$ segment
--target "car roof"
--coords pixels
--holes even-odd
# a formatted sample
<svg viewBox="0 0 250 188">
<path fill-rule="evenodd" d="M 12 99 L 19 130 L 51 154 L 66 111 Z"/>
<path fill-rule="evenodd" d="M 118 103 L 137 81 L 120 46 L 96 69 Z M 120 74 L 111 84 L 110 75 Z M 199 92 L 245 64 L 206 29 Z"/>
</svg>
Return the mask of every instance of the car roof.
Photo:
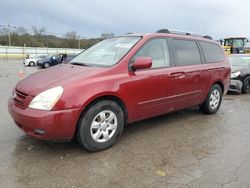
<svg viewBox="0 0 250 188">
<path fill-rule="evenodd" d="M 158 37 L 167 37 L 174 38 L 191 39 L 198 40 L 202 41 L 216 43 L 216 44 L 220 43 L 216 41 L 211 39 L 205 38 L 203 37 L 205 36 L 200 37 L 202 36 L 187 35 L 183 34 L 167 33 L 148 33 L 144 34 L 136 33 L 130 33 L 125 35 L 119 36 L 118 37 L 130 36 L 135 37 L 151 38 Z"/>
</svg>

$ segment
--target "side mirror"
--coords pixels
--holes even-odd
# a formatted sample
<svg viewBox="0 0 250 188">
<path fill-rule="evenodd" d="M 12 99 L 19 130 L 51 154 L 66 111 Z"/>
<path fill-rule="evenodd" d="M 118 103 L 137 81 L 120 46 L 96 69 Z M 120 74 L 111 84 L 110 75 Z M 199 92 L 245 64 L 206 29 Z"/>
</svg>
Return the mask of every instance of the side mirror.
<svg viewBox="0 0 250 188">
<path fill-rule="evenodd" d="M 140 57 L 136 59 L 134 63 L 133 63 L 131 67 L 133 71 L 140 69 L 144 69 L 151 68 L 152 64 L 152 58 L 148 57 Z"/>
</svg>

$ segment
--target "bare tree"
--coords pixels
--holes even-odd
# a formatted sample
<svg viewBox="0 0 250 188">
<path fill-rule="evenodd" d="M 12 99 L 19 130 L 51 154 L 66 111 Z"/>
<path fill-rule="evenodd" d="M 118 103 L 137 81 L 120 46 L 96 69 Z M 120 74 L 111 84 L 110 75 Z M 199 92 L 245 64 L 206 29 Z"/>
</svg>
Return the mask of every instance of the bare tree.
<svg viewBox="0 0 250 188">
<path fill-rule="evenodd" d="M 27 34 L 27 30 L 26 29 L 22 27 L 18 27 L 16 30 L 16 32 L 18 35 L 22 35 Z"/>
<path fill-rule="evenodd" d="M 101 36 L 102 39 L 106 39 L 109 38 L 114 37 L 114 34 L 112 33 L 102 33 Z"/>
<path fill-rule="evenodd" d="M 76 31 L 70 31 L 66 33 L 66 38 L 67 46 L 71 48 L 76 48 L 78 44 L 77 39 L 78 41 L 78 37 Z"/>
<path fill-rule="evenodd" d="M 32 26 L 33 34 L 39 38 L 40 37 L 46 33 L 46 28 L 44 27 L 39 28 L 35 26 Z"/>
<path fill-rule="evenodd" d="M 7 34 L 11 31 L 7 28 L 3 28 L 1 29 L 0 30 L 0 35 L 4 36 L 5 35 L 9 35 Z"/>
</svg>

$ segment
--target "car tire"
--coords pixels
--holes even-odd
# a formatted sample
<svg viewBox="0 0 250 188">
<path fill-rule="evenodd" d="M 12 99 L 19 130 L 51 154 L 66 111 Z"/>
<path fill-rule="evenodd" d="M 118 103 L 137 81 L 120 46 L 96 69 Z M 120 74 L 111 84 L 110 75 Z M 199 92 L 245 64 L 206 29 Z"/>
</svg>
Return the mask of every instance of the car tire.
<svg viewBox="0 0 250 188">
<path fill-rule="evenodd" d="M 108 148 L 114 145 L 119 139 L 122 133 L 124 125 L 124 113 L 122 109 L 116 102 L 108 100 L 104 100 L 96 103 L 91 106 L 84 114 L 80 119 L 78 123 L 78 127 L 76 135 L 79 144 L 83 146 L 86 149 L 93 152 L 100 151 Z"/>
<path fill-rule="evenodd" d="M 219 110 L 222 100 L 222 95 L 223 95 L 221 87 L 217 84 L 216 84 L 212 86 L 209 91 L 204 102 L 201 106 L 200 108 L 202 112 L 209 114 L 213 114 L 217 112 Z"/>
<path fill-rule="evenodd" d="M 49 63 L 44 63 L 44 68 L 47 68 L 51 65 Z"/>
<path fill-rule="evenodd" d="M 35 66 L 35 64 L 32 60 L 30 63 L 29 61 L 29 66 L 31 66 L 31 67 Z"/>
<path fill-rule="evenodd" d="M 242 93 L 247 94 L 245 93 L 250 93 L 250 76 L 247 77 L 243 80 Z"/>
</svg>

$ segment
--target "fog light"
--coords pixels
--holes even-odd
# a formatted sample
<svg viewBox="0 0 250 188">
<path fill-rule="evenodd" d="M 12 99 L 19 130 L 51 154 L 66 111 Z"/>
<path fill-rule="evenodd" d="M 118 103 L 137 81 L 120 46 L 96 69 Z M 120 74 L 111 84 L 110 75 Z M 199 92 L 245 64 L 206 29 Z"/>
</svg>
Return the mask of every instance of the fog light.
<svg viewBox="0 0 250 188">
<path fill-rule="evenodd" d="M 43 135 L 45 134 L 45 130 L 39 129 L 34 129 L 34 133 L 36 134 Z"/>
</svg>

